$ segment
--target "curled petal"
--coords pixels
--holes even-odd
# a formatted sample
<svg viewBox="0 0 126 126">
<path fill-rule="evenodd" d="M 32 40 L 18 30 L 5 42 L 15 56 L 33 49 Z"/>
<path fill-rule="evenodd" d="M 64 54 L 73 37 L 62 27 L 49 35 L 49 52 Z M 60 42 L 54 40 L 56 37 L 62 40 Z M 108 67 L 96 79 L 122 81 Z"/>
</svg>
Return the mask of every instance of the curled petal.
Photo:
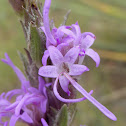
<svg viewBox="0 0 126 126">
<path fill-rule="evenodd" d="M 70 30 L 65 28 L 63 29 L 62 27 L 61 31 L 67 35 L 75 39 L 75 34 Z"/>
<path fill-rule="evenodd" d="M 70 94 L 70 92 L 68 88 L 69 82 L 69 80 L 64 76 L 60 76 L 59 79 L 60 84 L 64 92 L 66 92 L 69 96 Z"/>
<path fill-rule="evenodd" d="M 46 66 L 44 66 L 40 68 L 38 74 L 41 76 L 45 77 L 56 78 L 58 76 L 57 69 L 55 66 L 50 66 L 52 65 L 48 66 L 50 65 Z"/>
<path fill-rule="evenodd" d="M 61 31 L 67 27 L 63 26 L 60 26 L 57 30 L 57 34 L 56 32 L 57 36 L 57 37 L 62 38 L 64 34 L 64 33 Z"/>
<path fill-rule="evenodd" d="M 19 103 L 19 101 L 15 101 L 15 102 L 11 104 L 4 109 L 7 111 L 9 111 L 15 108 L 16 108 L 16 107 Z"/>
<path fill-rule="evenodd" d="M 48 125 L 44 118 L 41 118 L 41 123 L 42 121 L 43 126 L 48 126 Z"/>
<path fill-rule="evenodd" d="M 33 103 L 38 104 L 39 104 L 39 103 L 44 101 L 45 97 L 40 95 L 32 95 L 25 101 L 24 105 L 28 105 Z"/>
<path fill-rule="evenodd" d="M 23 93 L 22 92 L 22 90 L 20 89 L 15 89 L 13 90 L 12 90 L 8 92 L 7 93 L 5 96 L 5 98 L 9 98 L 7 99 L 11 100 L 11 98 L 15 95 Z"/>
<path fill-rule="evenodd" d="M 41 109 L 44 114 L 46 112 L 47 100 L 47 99 L 43 99 L 43 101 L 41 103 Z"/>
<path fill-rule="evenodd" d="M 43 12 L 43 21 L 45 30 L 47 37 L 51 44 L 52 43 L 54 45 L 56 45 L 56 42 L 54 38 L 51 33 L 50 29 L 49 20 L 49 9 L 51 4 L 51 0 L 45 0 L 45 2 Z"/>
<path fill-rule="evenodd" d="M 9 57 L 7 53 L 5 53 L 5 55 L 6 59 L 1 59 L 2 61 L 12 67 L 12 68 L 18 77 L 20 81 L 22 84 L 23 85 L 25 84 L 23 83 L 27 81 L 24 75 L 20 70 L 20 69 L 15 66 Z"/>
<path fill-rule="evenodd" d="M 96 39 L 96 37 L 93 33 L 89 32 L 85 32 L 83 33 L 82 34 L 83 39 L 84 38 L 88 35 L 89 35 L 94 38 Z"/>
<path fill-rule="evenodd" d="M 83 38 L 82 36 L 81 43 L 81 47 L 85 49 L 89 48 L 94 42 L 95 41 L 95 37 L 93 37 L 89 34 L 88 36 L 88 34 Z"/>
<path fill-rule="evenodd" d="M 46 89 L 45 85 L 46 86 L 45 80 L 40 76 L 38 76 L 39 84 L 39 89 L 40 93 L 46 97 L 47 97 Z M 47 85 L 48 87 L 48 84 Z M 50 84 L 49 83 L 49 85 L 50 85 Z"/>
<path fill-rule="evenodd" d="M 72 38 L 74 37 L 67 36 L 63 38 L 62 39 L 62 43 L 65 42 L 63 43 L 67 43 L 67 45 L 71 45 L 69 44 L 72 43 L 74 39 Z"/>
<path fill-rule="evenodd" d="M 39 94 L 39 90 L 33 87 L 29 87 L 31 88 L 28 88 L 28 91 L 32 93 Z"/>
<path fill-rule="evenodd" d="M 0 100 L 3 99 L 3 98 L 5 94 L 5 92 L 3 92 L 0 96 Z"/>
<path fill-rule="evenodd" d="M 59 50 L 55 47 L 53 46 L 51 46 L 48 48 L 51 60 L 54 65 L 60 64 L 63 60 L 63 56 Z"/>
<path fill-rule="evenodd" d="M 88 48 L 85 54 L 91 57 L 96 63 L 96 67 L 98 67 L 100 63 L 100 58 L 97 52 L 96 52 L 92 49 L 89 48 L 89 50 Z"/>
<path fill-rule="evenodd" d="M 61 52 L 62 52 L 63 55 L 66 54 L 66 53 L 69 48 L 69 43 L 65 42 L 66 43 L 62 43 L 57 46 L 57 49 Z"/>
<path fill-rule="evenodd" d="M 65 62 L 74 63 L 76 60 L 78 56 L 79 52 L 79 47 L 74 47 L 72 48 L 68 51 L 64 57 Z"/>
<path fill-rule="evenodd" d="M 95 98 L 88 94 L 88 92 L 79 85 L 76 81 L 71 78 L 68 74 L 64 73 L 64 74 L 69 80 L 74 87 L 83 95 L 94 105 L 105 115 L 112 120 L 116 121 L 117 119 L 115 115 L 111 112 L 104 106 L 95 99 Z"/>
<path fill-rule="evenodd" d="M 15 126 L 15 125 L 17 121 L 20 117 L 21 116 L 12 115 L 11 120 L 10 118 L 9 126 Z"/>
<path fill-rule="evenodd" d="M 74 45 L 78 45 L 80 43 L 81 37 L 81 32 L 80 28 L 78 24 L 78 21 L 77 23 L 72 25 L 76 32 L 76 38 L 74 43 L 76 44 Z"/>
<path fill-rule="evenodd" d="M 86 100 L 86 98 L 85 97 L 76 99 L 66 99 L 60 96 L 57 90 L 57 86 L 59 77 L 57 77 L 54 84 L 53 91 L 57 99 L 63 102 L 70 103 L 80 102 Z M 90 96 L 93 92 L 93 90 L 92 90 L 89 92 Z"/>
<path fill-rule="evenodd" d="M 8 126 L 8 122 L 7 121 L 3 123 L 5 124 L 2 126 Z"/>
<path fill-rule="evenodd" d="M 29 96 L 28 92 L 21 100 L 15 109 L 15 115 L 18 116 L 20 115 L 20 111 L 29 97 Z"/>
<path fill-rule="evenodd" d="M 70 70 L 69 75 L 74 75 L 72 76 L 80 75 L 84 72 L 89 71 L 89 68 L 84 65 L 83 65 L 74 64 L 70 66 Z"/>
<path fill-rule="evenodd" d="M 49 57 L 49 51 L 47 49 L 44 53 L 44 54 L 42 58 L 42 63 L 45 67 L 46 66 L 48 57 Z"/>
<path fill-rule="evenodd" d="M 20 116 L 21 119 L 28 123 L 33 123 L 33 121 L 29 115 L 25 112 Z"/>
</svg>

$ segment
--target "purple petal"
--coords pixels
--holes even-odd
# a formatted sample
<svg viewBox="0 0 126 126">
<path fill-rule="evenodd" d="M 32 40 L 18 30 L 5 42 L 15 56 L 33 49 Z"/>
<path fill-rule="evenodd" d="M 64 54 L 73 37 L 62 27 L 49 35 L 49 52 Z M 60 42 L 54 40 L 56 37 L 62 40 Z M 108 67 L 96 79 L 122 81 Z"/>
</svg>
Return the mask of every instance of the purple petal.
<svg viewBox="0 0 126 126">
<path fill-rule="evenodd" d="M 78 45 L 80 43 L 81 35 L 81 31 L 79 26 L 77 22 L 76 24 L 74 24 L 72 25 L 76 32 L 76 34 L 75 45 Z"/>
<path fill-rule="evenodd" d="M 57 37 L 62 38 L 64 34 L 65 33 L 61 31 L 64 29 L 66 29 L 66 27 L 64 26 L 60 26 L 57 30 L 57 34 L 56 32 L 57 36 Z"/>
<path fill-rule="evenodd" d="M 30 87 L 29 89 L 28 87 L 28 91 L 35 94 L 39 94 L 39 90 L 33 87 Z"/>
<path fill-rule="evenodd" d="M 8 126 L 8 122 L 4 122 L 4 125 L 2 126 Z"/>
<path fill-rule="evenodd" d="M 79 54 L 79 57 L 78 64 L 82 64 L 84 60 L 85 56 L 86 55 L 82 55 L 80 56 Z"/>
<path fill-rule="evenodd" d="M 53 43 L 51 44 L 56 45 L 56 42 L 52 35 L 50 30 L 49 19 L 49 9 L 51 4 L 51 0 L 45 0 L 45 2 L 43 12 L 43 20 L 45 31 L 49 41 L 51 42 L 49 43 Z"/>
<path fill-rule="evenodd" d="M 62 28 L 61 31 L 67 35 L 73 38 L 75 38 L 75 34 L 70 30 L 65 28 Z"/>
<path fill-rule="evenodd" d="M 67 50 L 68 50 L 70 45 L 68 44 L 70 43 L 62 43 L 58 45 L 57 48 L 60 52 L 62 52 L 63 55 L 66 54 Z"/>
<path fill-rule="evenodd" d="M 82 38 L 81 43 L 81 48 L 84 48 L 86 50 L 87 49 L 94 43 L 95 39 L 96 38 L 91 37 L 93 36 L 88 35 L 84 38 Z"/>
<path fill-rule="evenodd" d="M 39 84 L 39 90 L 41 93 L 42 94 L 45 96 L 47 96 L 46 91 L 45 85 L 46 87 L 45 80 L 40 76 L 38 76 Z"/>
<path fill-rule="evenodd" d="M 95 99 L 95 98 L 88 94 L 88 92 L 79 85 L 76 81 L 71 78 L 68 74 L 64 73 L 64 74 L 69 80 L 74 87 L 82 94 L 93 104 L 105 115 L 112 120 L 116 121 L 117 119 L 115 115 L 111 112 L 104 106 Z"/>
<path fill-rule="evenodd" d="M 42 121 L 43 126 L 48 126 L 48 125 L 44 118 L 41 118 L 41 123 Z"/>
<path fill-rule="evenodd" d="M 64 76 L 60 76 L 59 79 L 60 85 L 64 92 L 65 92 L 69 95 L 67 96 L 70 96 L 70 92 L 68 88 L 69 82 L 69 80 Z"/>
<path fill-rule="evenodd" d="M 0 95 L 0 99 L 4 99 L 3 98 L 5 94 L 5 92 L 4 92 Z"/>
<path fill-rule="evenodd" d="M 13 90 L 12 90 L 8 92 L 7 93 L 5 96 L 6 99 L 7 97 L 10 101 L 11 99 L 14 95 L 15 95 L 23 93 L 22 92 L 22 90 L 20 89 L 15 89 Z M 9 97 L 10 98 L 8 98 L 8 97 Z"/>
<path fill-rule="evenodd" d="M 51 60 L 54 65 L 60 64 L 63 60 L 63 56 L 59 50 L 55 47 L 53 46 L 51 46 L 48 48 Z"/>
<path fill-rule="evenodd" d="M 28 123 L 33 123 L 33 121 L 29 115 L 25 112 L 20 116 L 21 119 Z"/>
<path fill-rule="evenodd" d="M 45 98 L 44 96 L 40 95 L 32 95 L 25 101 L 24 105 L 28 105 L 34 103 L 32 104 L 36 103 L 34 104 L 40 104 L 40 102 L 43 102 Z"/>
<path fill-rule="evenodd" d="M 47 99 L 44 99 L 41 103 L 41 109 L 43 113 L 46 113 Z"/>
<path fill-rule="evenodd" d="M 70 70 L 69 75 L 76 76 L 76 75 L 80 75 L 84 72 L 89 71 L 89 68 L 84 65 L 83 65 L 74 64 L 70 66 Z"/>
<path fill-rule="evenodd" d="M 15 101 L 15 102 L 5 108 L 6 111 L 9 111 L 15 108 L 19 103 L 19 101 Z"/>
<path fill-rule="evenodd" d="M 40 67 L 38 74 L 41 76 L 45 77 L 56 78 L 58 76 L 57 69 L 55 66 L 50 66 L 52 65 L 48 66 L 50 65 L 46 66 Z"/>
<path fill-rule="evenodd" d="M 20 115 L 20 111 L 25 104 L 25 103 L 29 97 L 29 96 L 28 92 L 21 100 L 15 109 L 15 114 L 16 116 Z"/>
<path fill-rule="evenodd" d="M 78 56 L 80 48 L 79 50 L 79 47 L 74 47 L 72 48 L 68 51 L 64 57 L 65 62 L 68 62 L 73 64 L 76 60 Z"/>
<path fill-rule="evenodd" d="M 11 120 L 10 118 L 9 126 L 15 126 L 15 125 L 17 121 L 20 117 L 21 116 L 12 115 Z"/>
<path fill-rule="evenodd" d="M 44 53 L 44 54 L 42 58 L 42 63 L 45 67 L 46 66 L 48 57 L 49 57 L 49 51 L 47 49 Z"/>
<path fill-rule="evenodd" d="M 84 38 L 88 35 L 89 35 L 93 38 L 96 39 L 96 37 L 93 33 L 89 32 L 85 32 L 83 33 L 82 34 L 83 39 Z"/>
<path fill-rule="evenodd" d="M 25 82 L 23 81 L 27 81 L 24 75 L 23 74 L 20 70 L 20 69 L 15 66 L 9 57 L 7 53 L 5 53 L 6 60 L 2 59 L 2 61 L 12 67 L 12 68 L 18 77 L 22 84 Z"/>
<path fill-rule="evenodd" d="M 8 100 L 4 99 L 0 99 L 0 108 L 2 106 L 6 106 L 10 105 L 10 102 Z"/>
<path fill-rule="evenodd" d="M 67 43 L 67 45 L 73 42 L 74 38 L 73 40 L 73 37 L 67 36 L 63 38 L 62 39 L 62 43 Z"/>
<path fill-rule="evenodd" d="M 96 52 L 92 49 L 89 48 L 89 50 L 88 48 L 85 54 L 91 57 L 96 63 L 96 67 L 98 67 L 100 63 L 100 58 L 97 52 Z"/>
<path fill-rule="evenodd" d="M 59 77 L 57 77 L 54 84 L 53 91 L 57 99 L 63 102 L 70 103 L 80 102 L 84 100 L 86 100 L 86 98 L 85 97 L 76 99 L 66 99 L 60 96 L 57 90 L 57 86 Z M 93 90 L 92 90 L 89 92 L 90 96 L 93 92 Z"/>
</svg>

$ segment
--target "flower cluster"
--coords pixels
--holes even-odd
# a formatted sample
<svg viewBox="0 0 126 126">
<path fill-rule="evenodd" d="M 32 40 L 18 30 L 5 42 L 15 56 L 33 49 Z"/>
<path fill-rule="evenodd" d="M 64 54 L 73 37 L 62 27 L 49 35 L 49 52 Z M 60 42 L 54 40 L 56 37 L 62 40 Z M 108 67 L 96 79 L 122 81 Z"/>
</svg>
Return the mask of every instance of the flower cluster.
<svg viewBox="0 0 126 126">
<path fill-rule="evenodd" d="M 49 85 L 50 84 L 45 84 L 45 82 L 42 77 L 39 76 L 38 78 L 39 82 L 39 86 L 38 89 L 35 88 L 31 86 L 29 82 L 25 77 L 21 71 L 15 66 L 7 54 L 5 52 L 5 55 L 6 59 L 2 59 L 2 61 L 8 65 L 13 69 L 21 83 L 21 89 L 15 89 L 10 91 L 5 94 L 6 93 L 2 93 L 0 96 L 0 125 L 2 125 L 7 126 L 9 123 L 9 126 L 15 126 L 16 123 L 19 119 L 29 124 L 33 124 L 38 126 L 43 124 L 43 126 L 47 126 L 46 121 L 45 123 L 44 117 L 46 112 L 47 100 L 46 87 L 44 87 Z M 16 96 L 15 102 L 11 103 L 11 99 L 15 98 L 13 97 Z M 7 120 L 6 122 L 2 122 L 3 118 Z M 9 118 L 10 120 L 7 119 Z M 41 124 L 40 122 L 41 120 Z"/>
<path fill-rule="evenodd" d="M 47 50 L 46 50 L 42 59 L 43 66 L 39 69 L 39 75 L 45 77 L 52 78 L 56 78 L 53 87 L 53 91 L 57 99 L 58 99 L 63 102 L 78 102 L 87 99 L 93 104 L 104 114 L 109 118 L 115 121 L 116 119 L 115 115 L 111 112 L 94 98 L 94 97 L 91 96 L 92 91 L 89 93 L 76 82 L 73 78 L 75 78 L 79 75 L 80 75 L 84 72 L 89 71 L 89 67 L 88 69 L 85 65 L 81 65 L 84 60 L 85 55 L 87 55 L 91 57 L 96 63 L 96 67 L 98 67 L 100 62 L 100 58 L 98 54 L 94 50 L 90 48 L 91 46 L 94 42 L 96 37 L 93 33 L 87 32 L 81 33 L 80 26 L 79 28 L 78 22 L 69 26 L 61 26 L 58 28 L 55 27 L 50 30 L 49 21 L 49 10 L 51 2 L 51 0 L 46 0 L 45 3 L 43 13 L 43 18 L 44 26 L 40 28 L 42 29 L 46 36 L 46 44 Z M 85 98 L 75 99 L 66 99 L 60 96 L 58 92 L 57 87 L 59 83 L 61 87 L 64 92 L 65 92 L 70 96 L 69 86 L 70 84 L 81 93 L 84 97 Z M 47 64 L 47 59 L 49 58 L 50 59 L 52 64 L 50 65 Z"/>
<path fill-rule="evenodd" d="M 14 71 L 19 79 L 21 83 L 21 89 L 15 89 L 6 93 L 2 93 L 0 96 L 0 125 L 7 126 L 15 126 L 18 119 L 30 125 L 35 126 L 48 126 L 46 118 L 48 105 L 49 98 L 47 94 L 47 88 L 51 86 L 54 95 L 55 95 L 56 99 L 64 103 L 72 103 L 79 102 L 83 101 L 87 99 L 95 106 L 105 115 L 112 120 L 116 121 L 117 119 L 113 113 L 111 112 L 104 106 L 100 103 L 93 97 L 90 95 L 93 93 L 93 89 L 88 93 L 82 86 L 77 83 L 78 77 L 85 72 L 90 71 L 88 67 L 82 64 L 86 55 L 92 58 L 95 62 L 97 68 L 100 62 L 100 58 L 98 54 L 94 50 L 90 48 L 94 42 L 96 38 L 93 33 L 87 32 L 81 33 L 81 31 L 78 22 L 69 26 L 63 25 L 58 28 L 54 27 L 50 30 L 49 13 L 49 9 L 51 4 L 51 0 L 45 0 L 43 11 L 43 26 L 40 27 L 45 34 L 46 38 L 46 49 L 42 58 L 42 64 L 43 66 L 39 68 L 38 73 L 38 78 L 39 84 L 38 89 L 31 86 L 30 81 L 26 79 L 22 72 L 15 66 L 7 54 L 5 54 L 5 59 L 2 59 L 3 62 L 11 67 Z M 72 92 L 70 90 L 70 84 L 85 97 L 75 99 L 70 97 Z M 60 85 L 61 89 L 67 97 L 62 97 L 58 88 Z M 49 84 L 48 78 L 50 78 L 51 82 Z M 7 119 L 4 123 L 3 119 Z M 15 99 L 13 103 L 11 101 Z"/>
</svg>

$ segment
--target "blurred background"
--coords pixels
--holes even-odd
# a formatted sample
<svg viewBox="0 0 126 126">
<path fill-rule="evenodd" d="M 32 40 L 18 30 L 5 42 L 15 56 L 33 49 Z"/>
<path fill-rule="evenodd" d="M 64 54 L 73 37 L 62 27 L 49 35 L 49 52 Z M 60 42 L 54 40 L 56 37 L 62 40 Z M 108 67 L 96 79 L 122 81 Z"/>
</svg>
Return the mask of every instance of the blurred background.
<svg viewBox="0 0 126 126">
<path fill-rule="evenodd" d="M 86 56 L 86 60 L 85 64 L 90 68 L 89 72 L 83 74 L 82 78 L 84 78 L 80 80 L 80 83 L 87 91 L 94 90 L 93 96 L 100 102 L 102 103 L 110 110 L 116 115 L 118 120 L 115 122 L 110 120 L 105 116 L 87 100 L 84 102 L 78 103 L 78 108 L 77 113 L 72 126 L 86 125 L 87 126 L 126 126 L 126 118 L 125 120 L 126 114 L 126 0 L 65 0 L 52 0 L 51 12 L 50 13 L 50 18 L 54 17 L 53 18 L 57 27 L 60 25 L 63 20 L 63 16 L 66 14 L 69 9 L 71 9 L 71 11 L 67 24 L 68 25 L 72 24 L 78 21 L 82 32 L 93 32 L 96 36 L 95 44 L 91 47 L 98 52 L 101 58 L 101 62 L 99 67 L 95 69 L 95 64 L 93 60 Z M 23 70 L 22 64 L 19 57 L 17 53 L 18 50 L 24 53 L 23 49 L 26 45 L 24 35 L 19 21 L 19 17 L 15 13 L 7 0 L 0 0 L 0 58 L 4 58 L 4 53 L 7 52 L 13 61 L 15 65 L 16 65 Z M 20 87 L 20 84 L 14 73 L 11 68 L 4 64 L 5 63 L 0 62 L 0 92 L 5 92 L 11 89 Z"/>
</svg>

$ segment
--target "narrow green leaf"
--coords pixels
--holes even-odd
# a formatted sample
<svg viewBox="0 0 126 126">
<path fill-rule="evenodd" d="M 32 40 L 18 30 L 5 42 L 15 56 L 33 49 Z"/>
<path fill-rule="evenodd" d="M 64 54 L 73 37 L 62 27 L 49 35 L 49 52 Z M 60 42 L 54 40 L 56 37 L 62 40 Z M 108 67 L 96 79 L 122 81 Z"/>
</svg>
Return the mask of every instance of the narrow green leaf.
<svg viewBox="0 0 126 126">
<path fill-rule="evenodd" d="M 64 104 L 61 109 L 57 115 L 57 120 L 56 118 L 57 122 L 57 126 L 68 126 L 68 109 L 66 104 Z"/>
<path fill-rule="evenodd" d="M 42 52 L 41 43 L 41 39 L 37 30 L 36 27 L 32 27 L 31 25 L 31 36 L 30 49 L 30 53 L 33 61 L 33 63 L 34 61 L 38 68 L 39 67 L 41 66 Z"/>
</svg>

